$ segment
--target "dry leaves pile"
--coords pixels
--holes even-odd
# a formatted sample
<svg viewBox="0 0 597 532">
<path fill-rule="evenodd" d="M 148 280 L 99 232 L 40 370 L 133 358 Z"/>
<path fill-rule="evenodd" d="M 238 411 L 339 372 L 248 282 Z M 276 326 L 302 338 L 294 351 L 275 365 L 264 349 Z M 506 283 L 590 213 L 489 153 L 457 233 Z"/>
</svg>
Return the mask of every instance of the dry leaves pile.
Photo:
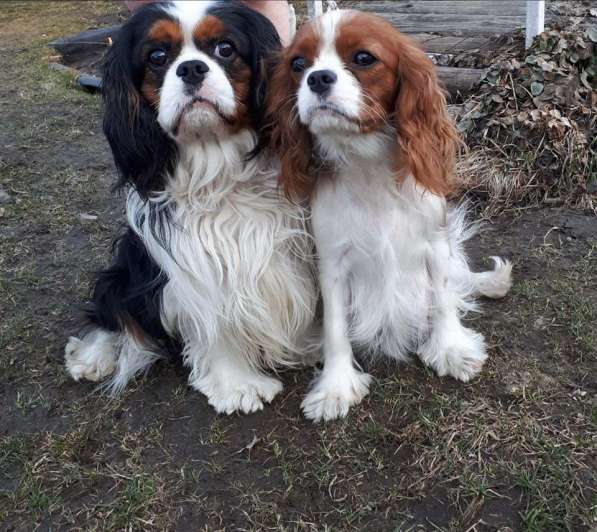
<svg viewBox="0 0 597 532">
<path fill-rule="evenodd" d="M 568 202 L 594 208 L 597 183 L 597 28 L 575 31 L 549 30 L 538 36 L 532 47 L 517 57 L 498 62 L 490 68 L 478 91 L 464 103 L 456 119 L 459 127 L 471 149 L 472 157 L 460 171 L 468 187 L 497 204 L 510 204 L 521 201 L 534 202 Z"/>
</svg>

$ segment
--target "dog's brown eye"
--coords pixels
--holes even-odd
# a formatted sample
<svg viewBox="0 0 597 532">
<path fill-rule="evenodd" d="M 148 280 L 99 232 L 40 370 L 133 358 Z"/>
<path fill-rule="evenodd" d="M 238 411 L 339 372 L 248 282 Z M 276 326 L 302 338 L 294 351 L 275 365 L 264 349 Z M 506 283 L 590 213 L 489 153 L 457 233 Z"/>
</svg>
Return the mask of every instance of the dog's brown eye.
<svg viewBox="0 0 597 532">
<path fill-rule="evenodd" d="M 167 62 L 168 56 L 166 52 L 162 49 L 157 49 L 150 52 L 149 57 L 149 61 L 152 65 L 157 66 L 163 66 Z"/>
<path fill-rule="evenodd" d="M 306 66 L 305 59 L 302 57 L 298 56 L 294 58 L 293 58 L 291 62 L 291 68 L 294 72 L 299 73 L 305 70 Z"/>
<path fill-rule="evenodd" d="M 234 45 L 229 41 L 222 41 L 217 44 L 214 52 L 216 57 L 224 59 L 231 59 L 234 55 L 236 51 Z"/>
<path fill-rule="evenodd" d="M 365 51 L 358 51 L 354 56 L 353 61 L 356 65 L 366 67 L 364 66 L 369 66 L 376 62 L 377 60 L 373 55 Z"/>
</svg>

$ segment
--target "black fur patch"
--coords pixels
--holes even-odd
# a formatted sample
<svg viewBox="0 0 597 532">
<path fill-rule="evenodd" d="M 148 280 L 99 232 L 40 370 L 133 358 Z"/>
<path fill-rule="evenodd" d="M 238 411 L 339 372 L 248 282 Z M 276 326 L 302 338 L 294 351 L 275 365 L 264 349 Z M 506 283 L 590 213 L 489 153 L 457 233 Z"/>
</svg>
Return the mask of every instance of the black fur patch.
<svg viewBox="0 0 597 532">
<path fill-rule="evenodd" d="M 172 19 L 158 4 L 144 7 L 128 20 L 119 32 L 105 59 L 103 73 L 103 95 L 105 107 L 103 125 L 105 134 L 110 144 L 120 179 L 115 186 L 133 185 L 142 197 L 146 198 L 151 191 L 163 190 L 165 182 L 165 176 L 172 171 L 176 162 L 177 152 L 175 144 L 159 126 L 155 112 L 139 92 L 145 70 L 144 47 L 147 33 L 152 25 L 160 19 Z"/>
<path fill-rule="evenodd" d="M 114 244 L 114 259 L 111 267 L 99 273 L 92 296 L 91 304 L 86 313 L 90 323 L 109 331 L 119 332 L 132 324 L 139 328 L 157 347 L 166 352 L 175 353 L 179 351 L 180 344 L 168 335 L 163 326 L 160 318 L 162 290 L 167 281 L 166 277 L 147 252 L 142 240 L 129 228 Z"/>
</svg>

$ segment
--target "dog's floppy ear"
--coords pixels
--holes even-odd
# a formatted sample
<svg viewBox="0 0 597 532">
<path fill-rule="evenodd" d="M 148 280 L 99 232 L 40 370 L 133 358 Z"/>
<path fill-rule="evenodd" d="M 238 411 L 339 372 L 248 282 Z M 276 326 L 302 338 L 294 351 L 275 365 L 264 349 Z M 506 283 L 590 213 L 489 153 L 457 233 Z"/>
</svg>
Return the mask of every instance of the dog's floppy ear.
<svg viewBox="0 0 597 532">
<path fill-rule="evenodd" d="M 141 82 L 142 72 L 136 72 L 133 65 L 135 25 L 141 14 L 135 16 L 120 30 L 106 56 L 103 69 L 103 89 L 104 111 L 103 128 L 110 145 L 119 175 L 117 187 L 132 184 L 144 198 L 151 190 L 158 190 L 163 187 L 165 174 L 172 169 L 176 153 L 175 144 L 158 125 L 156 113 L 141 94 L 138 88 Z"/>
<path fill-rule="evenodd" d="M 298 87 L 291 73 L 288 52 L 279 54 L 276 58 L 266 100 L 265 134 L 269 148 L 279 157 L 280 163 L 279 181 L 288 197 L 299 200 L 309 195 L 312 191 L 315 179 L 311 172 L 313 152 L 313 142 L 311 133 L 305 125 L 301 123 L 298 115 L 297 98 Z"/>
<path fill-rule="evenodd" d="M 250 89 L 250 105 L 256 130 L 260 130 L 264 122 L 267 88 L 272 72 L 272 57 L 279 53 L 282 45 L 277 31 L 271 22 L 264 16 L 252 10 L 246 10 L 250 13 L 246 20 L 249 27 L 248 35 L 251 42 L 251 69 L 253 74 Z"/>
<path fill-rule="evenodd" d="M 453 177 L 456 149 L 460 142 L 458 135 L 447 112 L 445 94 L 438 81 L 434 66 L 425 53 L 406 37 L 399 35 L 396 42 L 399 61 L 398 70 L 398 90 L 393 114 L 399 149 L 398 167 L 412 175 L 424 188 L 440 195 L 448 195 L 454 186 Z"/>
</svg>

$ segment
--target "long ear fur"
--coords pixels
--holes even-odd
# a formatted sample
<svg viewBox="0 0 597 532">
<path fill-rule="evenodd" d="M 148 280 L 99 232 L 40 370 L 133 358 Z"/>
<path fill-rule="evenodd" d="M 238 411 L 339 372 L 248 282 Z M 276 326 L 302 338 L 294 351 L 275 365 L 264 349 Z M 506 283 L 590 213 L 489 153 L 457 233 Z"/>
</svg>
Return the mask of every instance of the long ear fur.
<svg viewBox="0 0 597 532">
<path fill-rule="evenodd" d="M 315 180 L 311 170 L 313 151 L 312 137 L 307 127 L 300 122 L 297 107 L 297 91 L 291 75 L 287 53 L 282 53 L 277 58 L 268 92 L 266 107 L 265 132 L 269 146 L 280 159 L 280 170 L 279 181 L 288 197 L 299 200 L 309 195 L 313 188 Z"/>
<path fill-rule="evenodd" d="M 209 13 L 219 18 L 238 30 L 248 42 L 244 48 L 250 51 L 242 57 L 251 69 L 251 77 L 248 104 L 252 126 L 260 135 L 259 143 L 249 156 L 253 157 L 261 150 L 265 143 L 262 133 L 264 121 L 266 92 L 271 73 L 269 65 L 273 54 L 278 53 L 281 48 L 281 42 L 277 31 L 271 22 L 263 15 L 240 2 L 228 2 L 224 5 L 217 5 L 210 9 Z"/>
<path fill-rule="evenodd" d="M 245 19 L 249 29 L 247 33 L 251 41 L 252 55 L 250 59 L 252 74 L 250 93 L 250 102 L 254 123 L 257 130 L 261 130 L 264 124 L 267 89 L 271 72 L 271 57 L 279 52 L 282 45 L 277 31 L 269 19 L 257 12 L 248 9 L 250 15 Z"/>
<path fill-rule="evenodd" d="M 403 36 L 399 36 L 398 47 L 399 66 L 398 89 L 394 112 L 394 120 L 400 152 L 397 163 L 403 173 L 410 173 L 425 188 L 437 194 L 446 196 L 453 190 L 453 170 L 459 137 L 447 113 L 445 94 L 438 81 L 434 66 L 422 50 L 413 42 Z"/>
<path fill-rule="evenodd" d="M 176 155 L 176 148 L 174 143 L 159 126 L 155 112 L 140 93 L 137 86 L 141 81 L 133 66 L 134 40 L 134 24 L 139 14 L 128 22 L 120 31 L 105 59 L 103 71 L 103 85 L 104 113 L 103 128 L 112 150 L 119 177 L 116 187 L 132 184 L 144 198 L 149 192 L 163 188 L 165 174 L 172 169 Z"/>
</svg>

